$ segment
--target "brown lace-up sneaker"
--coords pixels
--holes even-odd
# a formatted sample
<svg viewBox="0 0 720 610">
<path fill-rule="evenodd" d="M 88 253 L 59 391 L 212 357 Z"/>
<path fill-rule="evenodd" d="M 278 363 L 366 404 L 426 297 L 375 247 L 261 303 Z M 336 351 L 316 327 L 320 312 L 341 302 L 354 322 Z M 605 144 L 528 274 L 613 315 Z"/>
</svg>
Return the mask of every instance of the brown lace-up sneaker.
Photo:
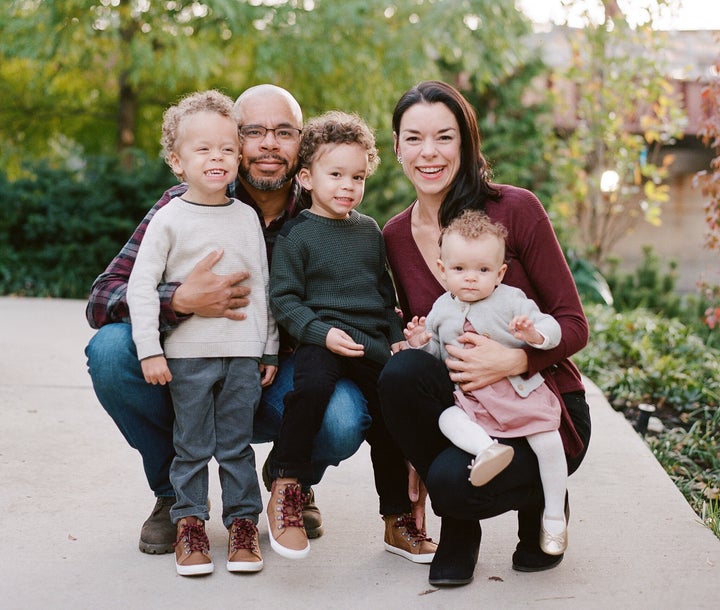
<svg viewBox="0 0 720 610">
<path fill-rule="evenodd" d="M 309 486 L 305 492 L 306 500 L 303 509 L 303 519 L 306 532 L 308 539 L 314 539 L 323 535 L 322 520 L 321 512 L 315 502 L 314 490 Z M 263 465 L 261 472 L 262 474 L 262 480 L 267 491 L 271 491 L 272 486 L 271 469 L 270 461 L 274 450 L 271 450 Z"/>
<path fill-rule="evenodd" d="M 208 574 L 212 572 L 214 567 L 209 551 L 209 541 L 204 528 L 204 522 L 196 517 L 190 516 L 177 521 L 177 539 L 175 543 L 176 567 L 178 574 L 185 576 Z"/>
<path fill-rule="evenodd" d="M 170 510 L 176 499 L 174 495 L 170 497 L 158 497 L 155 506 L 150 515 L 143 524 L 140 535 L 139 544 L 139 550 L 144 553 L 153 554 L 172 553 L 177 534 L 177 530 L 170 518 Z"/>
<path fill-rule="evenodd" d="M 305 503 L 305 496 L 302 492 L 300 484 L 296 480 L 284 478 L 275 480 L 272 484 L 271 495 L 266 512 L 271 548 L 281 556 L 292 559 L 298 559 L 306 557 L 309 553 L 310 547 L 304 527 L 302 510 Z"/>
<path fill-rule="evenodd" d="M 256 525 L 249 519 L 244 519 L 236 518 L 233 521 L 229 530 L 228 553 L 227 570 L 233 572 L 255 572 L 260 571 L 263 567 L 263 561 L 258 542 L 258 531 Z"/>
<path fill-rule="evenodd" d="M 425 529 L 419 531 L 413 518 L 409 513 L 402 515 L 388 515 L 383 517 L 385 524 L 385 534 L 384 539 L 385 549 L 390 552 L 401 556 L 415 563 L 431 563 L 438 545 L 426 535 Z"/>
<path fill-rule="evenodd" d="M 305 494 L 306 499 L 302 511 L 302 516 L 306 533 L 309 539 L 315 539 L 323 535 L 322 518 L 320 511 L 315 502 L 314 490 L 310 487 Z"/>
</svg>

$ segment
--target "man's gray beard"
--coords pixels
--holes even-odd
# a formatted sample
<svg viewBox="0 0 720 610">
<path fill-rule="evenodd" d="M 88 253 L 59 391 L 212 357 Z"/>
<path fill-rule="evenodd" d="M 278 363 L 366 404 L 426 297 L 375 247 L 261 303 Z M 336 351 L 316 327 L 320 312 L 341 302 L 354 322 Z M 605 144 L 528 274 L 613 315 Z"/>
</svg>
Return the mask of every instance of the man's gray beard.
<svg viewBox="0 0 720 610">
<path fill-rule="evenodd" d="M 242 179 L 252 187 L 260 191 L 273 191 L 281 188 L 291 180 L 294 174 L 286 174 L 279 178 L 259 178 L 253 177 L 249 171 L 240 169 L 239 173 Z"/>
</svg>

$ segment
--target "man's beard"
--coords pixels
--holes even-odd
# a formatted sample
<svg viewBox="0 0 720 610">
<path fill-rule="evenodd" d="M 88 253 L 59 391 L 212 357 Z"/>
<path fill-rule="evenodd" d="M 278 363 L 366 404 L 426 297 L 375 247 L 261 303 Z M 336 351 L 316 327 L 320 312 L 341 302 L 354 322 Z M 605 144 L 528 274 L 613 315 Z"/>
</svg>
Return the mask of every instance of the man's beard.
<svg viewBox="0 0 720 610">
<path fill-rule="evenodd" d="M 273 191 L 279 189 L 292 180 L 297 171 L 297 164 L 279 177 L 256 177 L 252 175 L 249 168 L 250 164 L 246 167 L 240 166 L 238 170 L 239 176 L 248 184 L 252 187 L 260 191 Z"/>
</svg>

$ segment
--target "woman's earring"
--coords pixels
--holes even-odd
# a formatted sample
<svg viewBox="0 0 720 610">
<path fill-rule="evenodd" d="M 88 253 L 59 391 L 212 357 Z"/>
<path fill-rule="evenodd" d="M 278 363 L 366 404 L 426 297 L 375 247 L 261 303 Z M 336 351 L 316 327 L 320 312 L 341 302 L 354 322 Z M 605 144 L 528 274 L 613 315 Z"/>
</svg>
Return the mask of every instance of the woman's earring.
<svg viewBox="0 0 720 610">
<path fill-rule="evenodd" d="M 402 165 L 403 161 L 401 155 L 399 155 L 398 153 L 397 158 L 398 163 Z"/>
</svg>

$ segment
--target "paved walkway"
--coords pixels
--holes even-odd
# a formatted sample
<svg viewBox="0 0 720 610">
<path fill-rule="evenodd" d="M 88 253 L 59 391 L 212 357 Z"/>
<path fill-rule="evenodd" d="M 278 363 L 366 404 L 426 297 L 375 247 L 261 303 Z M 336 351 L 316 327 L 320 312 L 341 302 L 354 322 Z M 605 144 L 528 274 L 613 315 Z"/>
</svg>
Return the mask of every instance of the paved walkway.
<svg viewBox="0 0 720 610">
<path fill-rule="evenodd" d="M 707 609 L 720 607 L 720 541 L 705 528 L 626 420 L 611 409 L 595 386 L 590 386 L 594 434 L 586 461 L 569 482 L 572 511 L 569 548 L 562 564 L 554 570 L 529 575 L 512 571 L 510 558 L 516 542 L 514 513 L 483 522 L 483 542 L 473 584 L 465 587 L 437 590 L 427 583 L 428 570 L 384 551 L 367 449 L 332 470 L 315 490 L 325 521 L 325 535 L 312 543 L 311 557 L 300 561 L 285 560 L 270 550 L 264 523 L 260 527 L 266 569 L 255 575 L 230 574 L 224 570 L 225 533 L 219 519 L 219 487 L 216 472 L 211 479 L 212 518 L 207 527 L 216 558 L 216 571 L 211 577 L 192 579 L 176 576 L 172 555 L 148 556 L 137 551 L 138 530 L 155 502 L 145 484 L 138 455 L 128 447 L 95 398 L 85 368 L 83 348 L 92 334 L 84 319 L 84 301 L 0 298 L 0 527 L 3 543 L 0 607 L 8 610 L 262 607 L 330 609 L 481 608 L 598 608 Z M 429 533 L 437 539 L 439 520 L 430 514 Z M 258 465 L 263 461 L 269 445 L 256 446 Z"/>
</svg>

